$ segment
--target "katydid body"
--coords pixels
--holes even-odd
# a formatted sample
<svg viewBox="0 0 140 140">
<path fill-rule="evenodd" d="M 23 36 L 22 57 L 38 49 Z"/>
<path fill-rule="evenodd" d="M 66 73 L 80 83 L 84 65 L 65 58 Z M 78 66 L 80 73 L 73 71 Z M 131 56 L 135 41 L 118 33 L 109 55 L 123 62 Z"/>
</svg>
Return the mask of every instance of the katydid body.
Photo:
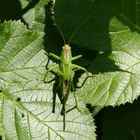
<svg viewBox="0 0 140 140">
<path fill-rule="evenodd" d="M 49 69 L 48 68 L 48 72 L 51 71 L 53 71 L 54 68 L 57 68 L 58 70 L 57 76 L 59 77 L 59 81 L 57 86 L 56 88 L 56 92 L 61 95 L 58 95 L 62 104 L 61 116 L 62 114 L 63 116 L 63 130 L 65 131 L 66 122 L 65 118 L 66 114 L 66 103 L 68 99 L 69 95 L 69 94 L 71 91 L 71 89 L 74 90 L 73 82 L 74 72 L 75 71 L 79 69 L 86 71 L 86 69 L 82 67 L 72 63 L 72 61 L 73 61 L 82 57 L 82 55 L 77 55 L 79 56 L 72 57 L 71 47 L 67 44 L 62 47 L 62 51 L 60 57 L 52 53 L 49 53 L 49 57 L 50 56 L 60 61 L 60 63 L 56 65 Z M 76 97 L 75 99 L 76 105 L 77 108 L 77 104 Z M 56 95 L 55 93 L 54 100 L 56 99 Z M 55 112 L 54 106 L 53 108 L 53 112 Z M 57 91 L 59 88 L 59 92 Z M 55 105 L 55 100 L 54 103 Z M 75 97 L 75 94 L 74 96 Z"/>
<path fill-rule="evenodd" d="M 61 35 L 64 42 L 64 46 L 62 47 L 62 51 L 60 56 L 55 55 L 57 54 L 49 53 L 48 56 L 51 57 L 52 57 L 60 61 L 60 63 L 52 66 L 52 67 L 49 68 L 47 72 L 51 72 L 54 73 L 55 77 L 55 82 L 53 86 L 53 108 L 52 112 L 55 112 L 55 107 L 56 93 L 57 93 L 60 100 L 62 104 L 61 116 L 62 114 L 63 116 L 63 130 L 65 130 L 66 122 L 65 120 L 66 112 L 68 112 L 74 108 L 76 107 L 78 110 L 77 105 L 77 101 L 75 95 L 75 93 L 74 95 L 76 106 L 71 109 L 67 111 L 66 110 L 66 103 L 68 99 L 69 95 L 72 90 L 73 94 L 74 89 L 73 82 L 74 75 L 76 70 L 82 70 L 87 72 L 87 70 L 86 69 L 82 67 L 72 63 L 72 61 L 76 60 L 82 57 L 82 55 L 77 55 L 79 56 L 72 57 L 72 54 L 71 47 L 68 45 L 69 44 L 73 37 L 80 28 L 92 15 L 92 12 L 87 18 L 77 26 L 75 30 L 71 35 L 69 39 L 67 44 L 66 45 L 66 41 L 62 31 L 61 30 L 58 24 L 56 24 L 55 24 L 59 31 Z M 57 68 L 57 72 L 55 71 Z M 56 23 L 55 20 L 53 21 Z M 48 63 L 47 64 L 48 66 Z M 47 76 L 47 73 L 46 74 Z"/>
</svg>

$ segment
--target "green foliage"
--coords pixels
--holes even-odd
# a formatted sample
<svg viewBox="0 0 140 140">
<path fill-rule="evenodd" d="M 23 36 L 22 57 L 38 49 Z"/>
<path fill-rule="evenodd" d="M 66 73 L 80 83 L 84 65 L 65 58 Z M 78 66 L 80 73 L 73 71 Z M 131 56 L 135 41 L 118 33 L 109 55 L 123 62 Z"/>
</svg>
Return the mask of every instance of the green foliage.
<svg viewBox="0 0 140 140">
<path fill-rule="evenodd" d="M 140 80 L 139 66 L 140 60 L 140 51 L 139 46 L 140 42 L 139 17 L 139 1 L 134 2 L 123 0 L 107 0 L 109 1 L 99 0 L 55 0 L 20 0 L 19 14 L 11 17 L 11 19 L 21 19 L 22 21 L 6 21 L 0 24 L 0 133 L 5 140 L 56 140 L 62 139 L 69 140 L 73 139 L 78 140 L 96 140 L 94 119 L 85 104 L 89 104 L 93 107 L 102 108 L 106 106 L 113 106 L 113 107 L 124 104 L 128 102 L 133 103 L 133 101 L 139 97 L 140 93 L 140 88 L 139 84 Z M 63 131 L 63 118 L 60 114 L 62 106 L 58 97 L 56 101 L 56 112 L 52 114 L 52 104 L 53 88 L 54 82 L 46 83 L 43 80 L 47 70 L 46 66 L 48 59 L 45 53 L 53 52 L 60 56 L 61 48 L 64 43 L 62 39 L 62 34 L 65 40 L 71 44 L 73 56 L 81 53 L 84 57 L 77 64 L 85 67 L 89 72 L 90 77 L 87 78 L 87 74 L 76 73 L 74 80 L 76 95 L 78 102 L 78 106 L 81 112 L 75 109 L 66 114 L 66 131 Z M 75 104 L 73 94 L 71 94 L 66 105 L 66 109 L 71 109 Z M 49 80 L 53 79 L 56 76 L 50 72 L 46 75 Z M 4 14 L 0 16 L 2 21 L 10 19 L 10 17 L 8 17 Z M 21 22 L 26 23 L 29 29 Z M 76 87 L 82 85 L 81 88 Z M 49 63 L 52 65 L 53 61 Z"/>
<path fill-rule="evenodd" d="M 0 122 L 1 126 L 1 133 L 6 140 L 15 139 L 13 140 L 20 139 L 24 140 L 33 139 L 58 139 L 73 139 L 76 137 L 79 139 L 91 139 L 95 139 L 94 129 L 95 129 L 91 116 L 85 107 L 83 103 L 79 101 L 79 103 L 82 113 L 80 113 L 74 110 L 67 114 L 67 132 L 62 132 L 63 119 L 60 113 L 61 108 L 59 99 L 57 102 L 57 108 L 56 113 L 52 113 L 52 84 L 44 84 L 43 78 L 46 72 L 46 68 L 45 68 L 47 61 L 47 57 L 45 56 L 42 44 L 42 33 L 35 31 L 31 31 L 27 30 L 25 26 L 19 21 L 15 21 L 13 22 L 9 21 L 4 23 L 0 26 L 1 34 L 1 51 L 0 56 L 1 68 L 0 70 L 1 92 L 0 96 L 1 108 Z M 67 108 L 72 108 L 74 103 L 73 97 L 72 96 L 67 104 Z"/>
</svg>

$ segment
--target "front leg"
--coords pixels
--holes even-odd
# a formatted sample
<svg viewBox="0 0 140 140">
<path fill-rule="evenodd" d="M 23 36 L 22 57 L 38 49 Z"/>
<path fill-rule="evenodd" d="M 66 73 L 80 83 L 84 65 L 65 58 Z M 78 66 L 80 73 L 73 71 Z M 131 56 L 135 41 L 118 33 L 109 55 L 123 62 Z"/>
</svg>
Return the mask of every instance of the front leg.
<svg viewBox="0 0 140 140">
<path fill-rule="evenodd" d="M 49 82 L 45 80 L 47 79 L 46 78 L 49 71 L 50 72 L 56 75 L 56 74 L 53 70 L 57 68 L 58 70 L 59 66 L 58 64 L 54 64 L 56 65 L 51 66 L 53 67 L 47 68 L 47 71 L 44 77 L 44 80 L 42 80 L 46 83 L 50 83 L 50 80 Z M 52 79 L 51 81 L 53 81 Z M 47 65 L 47 67 L 48 67 L 48 66 Z"/>
<path fill-rule="evenodd" d="M 85 68 L 75 64 L 72 64 L 72 69 L 82 70 L 86 72 L 88 71 L 85 69 Z"/>
<path fill-rule="evenodd" d="M 51 53 L 49 53 L 48 56 L 50 56 L 58 60 L 61 60 L 60 57 L 55 54 Z"/>
<path fill-rule="evenodd" d="M 79 56 L 72 57 L 72 61 L 76 60 L 82 57 L 82 55 L 77 55 Z"/>
</svg>

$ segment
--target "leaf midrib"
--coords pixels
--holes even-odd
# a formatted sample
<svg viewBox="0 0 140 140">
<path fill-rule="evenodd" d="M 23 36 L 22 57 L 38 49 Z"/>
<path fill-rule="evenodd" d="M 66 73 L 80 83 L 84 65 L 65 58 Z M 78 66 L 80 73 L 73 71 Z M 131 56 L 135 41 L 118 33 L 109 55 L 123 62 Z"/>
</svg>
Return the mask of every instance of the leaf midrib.
<svg viewBox="0 0 140 140">
<path fill-rule="evenodd" d="M 9 98 L 8 97 L 8 96 L 3 95 L 5 94 L 0 94 L 1 97 L 2 95 L 2 97 L 7 99 L 9 101 L 15 106 L 19 108 L 20 110 L 24 110 L 25 113 L 26 111 L 26 113 L 31 115 L 31 116 L 37 120 L 42 124 L 53 131 L 55 133 L 61 138 L 64 140 L 64 138 L 58 133 L 56 132 L 58 131 L 56 131 L 48 125 L 45 123 L 43 122 L 45 121 L 43 121 L 35 115 L 33 114 L 31 113 L 33 112 L 31 112 L 25 108 L 19 103 L 17 103 L 17 102 L 12 100 Z"/>
</svg>

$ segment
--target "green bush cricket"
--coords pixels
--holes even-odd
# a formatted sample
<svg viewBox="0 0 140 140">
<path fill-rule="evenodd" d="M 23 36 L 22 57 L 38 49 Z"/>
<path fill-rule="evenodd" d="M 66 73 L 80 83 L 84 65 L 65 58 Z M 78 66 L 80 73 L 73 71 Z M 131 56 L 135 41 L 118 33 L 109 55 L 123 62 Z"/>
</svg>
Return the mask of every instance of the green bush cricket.
<svg viewBox="0 0 140 140">
<path fill-rule="evenodd" d="M 54 91 L 53 100 L 53 108 L 52 112 L 55 112 L 55 107 L 56 93 L 57 91 L 60 100 L 62 104 L 61 116 L 62 114 L 63 116 L 63 131 L 65 131 L 66 125 L 66 118 L 65 120 L 66 113 L 70 110 L 66 111 L 66 103 L 68 99 L 70 92 L 72 91 L 74 95 L 76 106 L 69 110 L 76 108 L 79 110 L 77 106 L 77 101 L 74 92 L 73 78 L 74 78 L 75 71 L 80 70 L 82 70 L 86 72 L 88 71 L 85 68 L 78 65 L 72 63 L 73 61 L 78 59 L 82 57 L 82 55 L 78 55 L 74 57 L 72 57 L 72 53 L 71 48 L 69 44 L 70 41 L 76 32 L 88 19 L 91 15 L 89 15 L 76 29 L 71 36 L 67 45 L 64 36 L 61 30 L 57 24 L 56 25 L 61 34 L 62 37 L 64 42 L 64 46 L 62 48 L 61 55 L 59 56 L 55 54 L 51 53 L 47 54 L 49 58 L 52 57 L 59 61 L 59 63 L 54 65 L 47 70 L 46 77 L 48 72 L 52 72 L 58 78 L 58 82 L 54 84 L 53 93 Z M 56 69 L 57 69 L 57 73 L 53 70 Z M 44 79 L 45 82 L 45 77 Z M 48 66 L 48 63 L 47 64 Z"/>
<path fill-rule="evenodd" d="M 81 70 L 87 71 L 86 70 L 86 69 L 78 65 L 72 63 L 72 61 L 76 60 L 82 57 L 82 55 L 77 55 L 79 56 L 72 57 L 71 48 L 68 44 L 66 44 L 62 47 L 62 51 L 60 57 L 55 54 L 51 53 L 48 54 L 48 56 L 50 56 L 60 61 L 60 63 L 56 65 L 49 69 L 48 70 L 47 72 L 52 71 L 53 71 L 54 68 L 56 68 L 58 69 L 58 73 L 57 73 L 59 78 L 59 82 L 57 87 L 56 88 L 56 89 L 60 88 L 60 93 L 59 93 L 62 98 L 60 98 L 60 99 L 62 103 L 62 109 L 61 113 L 63 116 L 63 130 L 65 131 L 66 122 L 65 118 L 66 114 L 66 108 L 65 108 L 67 100 L 68 100 L 69 94 L 71 91 L 71 89 L 74 90 L 73 81 L 74 75 L 74 71 L 82 69 Z M 76 97 L 75 99 L 76 105 L 75 107 L 77 108 L 77 104 Z M 75 97 L 75 95 L 73 96 Z"/>
</svg>

